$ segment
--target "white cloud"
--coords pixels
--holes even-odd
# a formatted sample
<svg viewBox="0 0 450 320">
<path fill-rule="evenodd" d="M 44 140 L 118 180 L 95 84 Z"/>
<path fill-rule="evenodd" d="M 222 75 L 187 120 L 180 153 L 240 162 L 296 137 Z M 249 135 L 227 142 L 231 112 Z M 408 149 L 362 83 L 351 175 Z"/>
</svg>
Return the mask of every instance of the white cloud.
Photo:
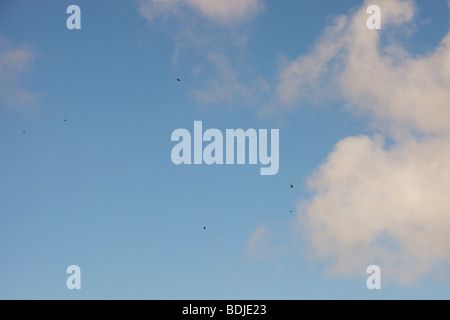
<svg viewBox="0 0 450 320">
<path fill-rule="evenodd" d="M 381 45 L 380 34 L 403 28 L 411 24 L 416 8 L 413 0 L 378 0 L 382 13 L 382 31 L 366 29 L 367 8 L 373 1 L 366 1 L 359 10 L 351 14 L 337 18 L 318 40 L 312 51 L 283 66 L 274 98 L 263 112 L 291 111 L 297 108 L 305 101 L 314 101 L 324 97 L 341 99 L 350 112 L 371 114 L 375 125 L 383 134 L 394 139 L 390 148 L 384 145 L 382 135 L 372 138 L 362 136 L 343 139 L 310 179 L 309 184 L 313 192 L 312 200 L 301 202 L 299 221 L 313 256 L 325 262 L 331 272 L 342 275 L 354 273 L 363 274 L 369 265 L 379 264 L 384 275 L 401 282 L 412 281 L 450 262 L 450 31 L 434 51 L 424 56 L 414 56 L 389 38 Z"/>
<path fill-rule="evenodd" d="M 224 23 L 235 22 L 252 16 L 262 10 L 263 6 L 261 0 L 186 0 L 141 0 L 139 10 L 143 17 L 151 21 L 160 16 L 166 16 L 170 14 L 178 13 L 186 6 L 195 10 L 204 16 L 216 22 Z"/>
<path fill-rule="evenodd" d="M 0 37 L 0 100 L 5 106 L 20 109 L 34 105 L 37 101 L 37 96 L 23 88 L 19 80 L 19 76 L 24 73 L 29 72 L 34 58 L 34 53 L 30 50 L 24 47 L 14 47 L 4 39 Z"/>
<path fill-rule="evenodd" d="M 380 31 L 368 30 L 365 26 L 367 16 L 365 9 L 370 2 L 366 2 L 355 15 L 339 17 L 333 26 L 329 27 L 323 36 L 319 40 L 311 53 L 300 57 L 288 65 L 281 71 L 274 101 L 266 112 L 296 108 L 302 100 L 326 96 L 327 91 L 345 100 L 350 108 L 359 111 L 368 111 L 381 120 L 387 120 L 394 126 L 408 126 L 420 131 L 430 133 L 449 131 L 450 114 L 450 32 L 434 52 L 426 56 L 414 57 L 397 44 L 392 43 L 380 49 Z M 394 24 L 406 23 L 412 19 L 415 10 L 414 1 L 386 0 L 377 1 L 382 9 L 383 29 L 395 29 Z"/>
<path fill-rule="evenodd" d="M 229 0 L 225 1 L 221 0 L 187 0 L 190 4 L 202 12 L 206 16 L 212 19 L 218 19 L 222 21 L 228 21 L 239 20 L 252 15 L 262 9 L 262 4 L 260 0 Z"/>
<path fill-rule="evenodd" d="M 309 202 L 305 203 L 301 220 L 306 236 L 313 249 L 313 256 L 330 262 L 330 270 L 337 274 L 361 273 L 368 265 L 379 264 L 382 268 L 383 274 L 401 282 L 411 281 L 427 273 L 440 264 L 450 260 L 450 150 L 450 138 L 430 138 L 420 142 L 409 140 L 386 150 L 380 138 L 371 139 L 365 136 L 347 138 L 339 142 L 324 164 L 315 173 L 308 182 L 316 196 Z"/>
</svg>

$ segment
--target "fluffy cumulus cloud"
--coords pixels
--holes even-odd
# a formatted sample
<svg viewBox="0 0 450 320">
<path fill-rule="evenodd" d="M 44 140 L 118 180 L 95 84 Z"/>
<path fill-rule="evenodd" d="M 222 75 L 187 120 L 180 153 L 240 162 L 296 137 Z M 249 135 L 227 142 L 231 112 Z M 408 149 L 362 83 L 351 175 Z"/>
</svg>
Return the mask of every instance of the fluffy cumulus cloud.
<svg viewBox="0 0 450 320">
<path fill-rule="evenodd" d="M 329 27 L 310 54 L 298 58 L 283 69 L 280 75 L 275 97 L 270 111 L 296 108 L 304 98 L 316 98 L 328 91 L 345 100 L 349 108 L 372 113 L 379 120 L 387 119 L 393 126 L 407 126 L 427 133 L 448 131 L 450 116 L 450 32 L 443 40 L 435 52 L 424 57 L 414 57 L 394 42 L 380 48 L 380 32 L 366 29 L 366 9 L 370 2 L 366 2 L 360 11 L 353 15 L 338 18 L 333 26 Z M 377 2 L 381 8 L 383 29 L 393 29 L 396 25 L 406 23 L 412 19 L 415 10 L 414 1 L 393 1 L 386 0 Z"/>
<path fill-rule="evenodd" d="M 312 246 L 314 257 L 330 261 L 329 270 L 337 274 L 361 273 L 365 267 L 375 263 L 382 267 L 384 275 L 390 276 L 401 282 L 411 281 L 430 271 L 436 266 L 450 259 L 450 145 L 449 137 L 430 138 L 419 142 L 412 139 L 395 145 L 386 150 L 381 138 L 372 139 L 365 136 L 347 138 L 339 142 L 324 164 L 315 173 L 310 179 L 309 184 L 316 194 L 311 201 L 305 203 L 300 217 L 306 237 Z"/>
<path fill-rule="evenodd" d="M 409 282 L 444 266 L 450 261 L 450 35 L 449 32 L 433 52 L 422 56 L 413 56 L 389 37 L 381 41 L 380 35 L 412 23 L 416 9 L 415 2 L 411 0 L 378 0 L 382 13 L 382 31 L 370 30 L 366 27 L 367 9 L 374 1 L 366 1 L 360 9 L 348 15 L 339 17 L 325 31 L 309 54 L 303 55 L 284 65 L 279 76 L 279 82 L 272 103 L 263 111 L 270 112 L 293 110 L 301 105 L 301 101 L 320 99 L 327 92 L 341 99 L 350 112 L 371 114 L 381 134 L 374 137 L 363 136 L 349 137 L 339 142 L 326 160 L 309 179 L 309 185 L 313 194 L 310 200 L 302 202 L 299 208 L 299 224 L 314 257 L 326 262 L 329 272 L 342 275 L 365 272 L 365 268 L 372 264 L 380 264 L 384 274 L 400 282 Z M 389 145 L 384 142 L 386 137 L 391 139 Z"/>
<path fill-rule="evenodd" d="M 34 53 L 30 50 L 24 47 L 16 47 L 12 45 L 7 41 L 0 37 L 0 102 L 7 107 L 22 109 L 34 105 L 37 101 L 37 96 L 23 88 L 19 80 L 20 75 L 30 71 L 34 57 Z"/>
<path fill-rule="evenodd" d="M 151 21 L 160 16 L 166 16 L 170 14 L 178 13 L 185 8 L 188 7 L 195 10 L 204 16 L 214 21 L 222 23 L 235 22 L 244 19 L 253 15 L 261 10 L 263 6 L 261 0 L 186 0 L 140 0 L 140 13 L 147 19 Z"/>
</svg>

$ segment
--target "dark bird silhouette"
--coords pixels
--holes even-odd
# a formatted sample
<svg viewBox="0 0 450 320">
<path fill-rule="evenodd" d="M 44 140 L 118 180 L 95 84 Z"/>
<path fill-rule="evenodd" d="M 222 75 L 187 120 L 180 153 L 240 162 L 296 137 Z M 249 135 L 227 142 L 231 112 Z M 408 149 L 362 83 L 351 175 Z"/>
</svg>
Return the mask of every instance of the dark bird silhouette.
<svg viewBox="0 0 450 320">
<path fill-rule="evenodd" d="M 293 186 L 293 185 L 291 184 L 290 186 L 292 190 Z"/>
<path fill-rule="evenodd" d="M 178 77 L 177 80 L 178 82 L 182 82 L 181 81 Z"/>
<path fill-rule="evenodd" d="M 23 132 L 24 133 L 26 133 L 25 129 Z"/>
<path fill-rule="evenodd" d="M 292 209 L 290 212 L 291 213 L 293 213 Z"/>
<path fill-rule="evenodd" d="M 204 230 L 206 230 L 206 227 L 203 227 Z"/>
<path fill-rule="evenodd" d="M 64 122 L 67 122 L 67 119 L 64 119 Z"/>
</svg>

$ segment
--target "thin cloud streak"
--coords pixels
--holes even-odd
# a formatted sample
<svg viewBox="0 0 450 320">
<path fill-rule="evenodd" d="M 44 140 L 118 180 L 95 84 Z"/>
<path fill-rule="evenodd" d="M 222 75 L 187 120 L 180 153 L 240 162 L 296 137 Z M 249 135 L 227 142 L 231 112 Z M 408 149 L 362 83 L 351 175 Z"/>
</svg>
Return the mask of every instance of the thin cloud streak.
<svg viewBox="0 0 450 320">
<path fill-rule="evenodd" d="M 5 106 L 9 108 L 14 108 L 23 111 L 29 108 L 35 107 L 38 100 L 39 96 L 25 89 L 20 81 L 20 76 L 31 71 L 35 55 L 33 51 L 23 46 L 14 46 L 5 39 L 0 36 L 0 102 Z"/>
</svg>

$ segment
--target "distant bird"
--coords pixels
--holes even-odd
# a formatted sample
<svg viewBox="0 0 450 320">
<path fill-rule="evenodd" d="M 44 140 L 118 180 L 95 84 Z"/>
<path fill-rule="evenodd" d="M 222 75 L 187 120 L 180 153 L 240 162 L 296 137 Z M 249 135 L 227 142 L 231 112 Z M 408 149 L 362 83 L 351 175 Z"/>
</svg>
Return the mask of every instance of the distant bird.
<svg viewBox="0 0 450 320">
<path fill-rule="evenodd" d="M 290 211 L 290 213 L 293 213 L 293 211 Z"/>
<path fill-rule="evenodd" d="M 178 77 L 177 80 L 178 82 L 182 82 L 181 81 Z"/>
<path fill-rule="evenodd" d="M 23 129 L 23 133 L 26 133 L 25 129 L 24 131 Z"/>
<path fill-rule="evenodd" d="M 67 119 L 64 119 L 64 122 L 67 122 Z"/>
<path fill-rule="evenodd" d="M 293 186 L 293 185 L 291 184 L 290 186 L 292 190 Z"/>
<path fill-rule="evenodd" d="M 206 230 L 206 227 L 203 227 L 204 230 Z"/>
</svg>

